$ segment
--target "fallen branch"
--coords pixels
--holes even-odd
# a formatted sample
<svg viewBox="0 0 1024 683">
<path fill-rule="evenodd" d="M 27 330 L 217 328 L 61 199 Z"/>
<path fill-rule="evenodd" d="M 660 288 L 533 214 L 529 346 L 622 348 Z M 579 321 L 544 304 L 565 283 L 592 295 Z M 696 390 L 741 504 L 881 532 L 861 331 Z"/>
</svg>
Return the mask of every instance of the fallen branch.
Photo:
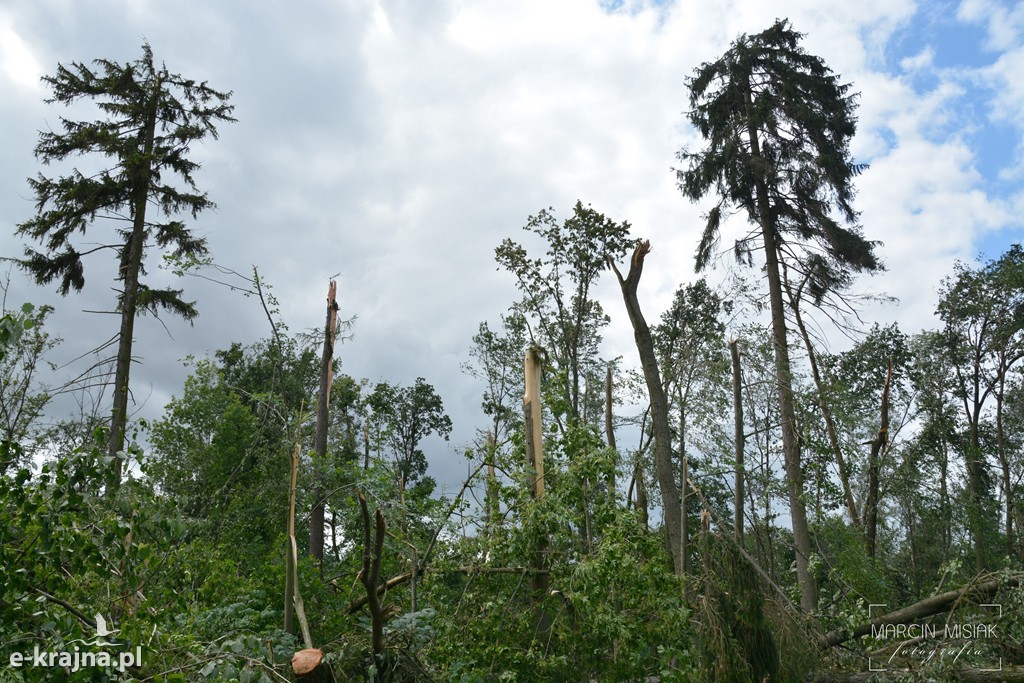
<svg viewBox="0 0 1024 683">
<path fill-rule="evenodd" d="M 1022 575 L 1014 575 L 1004 579 L 997 579 L 970 585 L 960 589 L 932 596 L 906 607 L 881 616 L 860 625 L 851 631 L 847 629 L 839 629 L 823 636 L 822 641 L 823 647 L 830 648 L 850 640 L 862 637 L 871 633 L 872 629 L 889 624 L 904 624 L 947 611 L 963 598 L 988 598 L 1004 586 L 1021 586 Z"/>
</svg>

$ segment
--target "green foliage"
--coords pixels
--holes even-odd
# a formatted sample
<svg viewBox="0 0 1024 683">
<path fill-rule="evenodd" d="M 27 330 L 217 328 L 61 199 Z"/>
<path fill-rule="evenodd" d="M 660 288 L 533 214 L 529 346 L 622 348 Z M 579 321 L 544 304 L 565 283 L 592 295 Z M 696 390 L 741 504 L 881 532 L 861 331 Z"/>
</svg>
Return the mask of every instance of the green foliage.
<svg viewBox="0 0 1024 683">
<path fill-rule="evenodd" d="M 668 569 L 659 535 L 643 531 L 634 514 L 620 510 L 606 517 L 592 553 L 568 563 L 560 550 L 569 542 L 562 519 L 564 504 L 546 503 L 536 506 L 519 529 L 512 530 L 488 550 L 497 566 L 514 566 L 528 560 L 532 530 L 538 524 L 550 531 L 551 591 L 539 607 L 552 622 L 547 635 L 537 630 L 536 613 L 529 606 L 529 579 L 524 575 L 494 575 L 483 573 L 465 578 L 451 577 L 450 595 L 458 599 L 458 607 L 436 623 L 438 636 L 427 652 L 437 662 L 448 680 L 485 681 L 578 680 L 581 676 L 605 680 L 641 680 L 648 675 L 661 675 L 665 681 L 692 680 L 693 649 L 682 587 Z"/>
<path fill-rule="evenodd" d="M 809 244 L 797 270 L 807 281 L 808 292 L 818 303 L 827 292 L 844 289 L 850 282 L 851 271 L 873 271 L 880 267 L 873 250 L 876 244 L 865 240 L 855 222 L 852 179 L 865 168 L 849 161 L 849 144 L 856 130 L 855 96 L 819 58 L 805 52 L 799 44 L 802 37 L 783 19 L 759 34 L 739 37 L 721 59 L 700 65 L 689 81 L 691 111 L 687 115 L 708 145 L 700 152 L 681 151 L 678 158 L 689 166 L 676 172 L 682 192 L 696 202 L 714 190 L 720 197 L 710 212 L 697 253 L 698 271 L 711 261 L 723 214 L 732 206 L 743 209 L 752 222 L 773 233 L 779 245 L 793 244 L 782 253 L 792 256 L 796 245 Z M 735 249 L 737 260 L 748 260 L 752 252 L 752 236 L 738 240 Z M 834 209 L 852 227 L 843 227 L 833 216 Z"/>
<path fill-rule="evenodd" d="M 111 159 L 115 162 L 111 167 L 86 176 L 76 169 L 69 176 L 50 178 L 41 175 L 29 180 L 37 200 L 38 216 L 18 226 L 18 233 L 44 243 L 45 253 L 26 248 L 24 266 L 41 284 L 59 279 L 59 291 L 64 295 L 85 285 L 82 256 L 106 248 L 115 248 L 119 262 L 126 265 L 134 228 L 115 228 L 120 243 L 81 251 L 72 240 L 74 233 L 83 233 L 96 219 L 143 218 L 146 204 L 152 202 L 165 217 L 186 211 L 194 216 L 213 205 L 206 195 L 198 193 L 193 175 L 200 165 L 188 158 L 189 146 L 209 136 L 217 138 L 216 123 L 231 120 L 232 107 L 225 103 L 231 95 L 174 74 L 155 64 L 149 44 L 143 44 L 141 59 L 123 65 L 109 60 L 96 60 L 96 71 L 81 63 L 58 66 L 56 75 L 43 77 L 54 93 L 48 102 L 70 105 L 84 98 L 93 100 L 107 118 L 89 122 L 61 119 L 62 132 L 41 132 L 35 155 L 45 164 L 81 155 Z M 181 221 L 170 220 L 163 222 L 147 221 L 140 237 L 178 255 L 201 255 L 206 253 L 205 240 L 194 237 Z M 155 314 L 162 308 L 190 318 L 196 314 L 193 305 L 180 299 L 181 290 L 155 290 L 141 284 L 141 308 Z M 166 183 L 174 175 L 188 188 L 184 191 Z M 140 134 L 147 126 L 152 126 L 151 140 Z"/>
<path fill-rule="evenodd" d="M 589 412 L 582 402 L 588 377 L 595 386 L 600 386 L 605 366 L 597 357 L 601 331 L 609 321 L 593 291 L 606 265 L 606 258 L 621 259 L 633 245 L 628 222 L 616 223 L 590 207 L 577 202 L 572 216 L 559 223 L 551 208 L 530 217 L 524 230 L 541 239 L 546 251 L 543 258 L 530 257 L 527 248 L 511 239 L 505 239 L 495 251 L 497 264 L 515 276 L 524 298 L 512 308 L 526 320 L 531 341 L 544 348 L 555 375 L 561 377 L 561 400 L 565 415 L 579 419 Z"/>
<path fill-rule="evenodd" d="M 39 375 L 48 363 L 44 356 L 59 343 L 45 331 L 45 322 L 54 309 L 48 306 L 37 307 L 25 302 L 18 311 L 4 311 L 0 319 L 0 473 L 28 458 L 43 435 L 37 421 L 52 396 L 39 385 Z"/>
<path fill-rule="evenodd" d="M 372 420 L 378 431 L 379 437 L 389 450 L 393 459 L 396 480 L 400 479 L 407 486 L 423 480 L 427 467 L 426 456 L 418 446 L 424 438 L 435 434 L 447 440 L 452 430 L 451 420 L 444 411 L 442 400 L 434 388 L 424 378 L 418 377 L 412 387 L 400 387 L 384 382 L 378 383 L 366 401 L 373 412 Z M 432 490 L 433 484 L 431 479 L 426 485 Z"/>
</svg>

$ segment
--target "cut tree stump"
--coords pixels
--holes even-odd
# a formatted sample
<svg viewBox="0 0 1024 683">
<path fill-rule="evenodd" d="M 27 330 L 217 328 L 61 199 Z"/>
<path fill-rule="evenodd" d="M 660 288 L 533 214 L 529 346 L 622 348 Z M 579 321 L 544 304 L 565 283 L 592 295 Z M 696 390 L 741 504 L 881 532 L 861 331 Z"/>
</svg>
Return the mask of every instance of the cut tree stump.
<svg viewBox="0 0 1024 683">
<path fill-rule="evenodd" d="M 295 653 L 291 660 L 292 670 L 297 680 L 302 682 L 333 683 L 334 679 L 330 667 L 324 663 L 324 654 L 322 650 L 314 648 L 308 648 Z"/>
</svg>

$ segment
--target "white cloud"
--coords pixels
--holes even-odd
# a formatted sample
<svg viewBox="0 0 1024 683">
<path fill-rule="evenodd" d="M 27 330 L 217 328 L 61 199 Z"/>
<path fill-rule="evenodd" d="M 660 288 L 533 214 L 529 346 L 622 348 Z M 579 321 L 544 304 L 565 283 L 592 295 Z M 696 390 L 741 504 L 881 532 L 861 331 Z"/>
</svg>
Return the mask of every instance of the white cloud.
<svg viewBox="0 0 1024 683">
<path fill-rule="evenodd" d="M 0 71 L 3 75 L 4 79 L 27 91 L 33 95 L 37 95 L 41 92 L 40 83 L 40 78 L 44 75 L 44 71 L 38 60 L 21 36 L 15 31 L 10 18 L 7 14 L 0 12 Z"/>
<path fill-rule="evenodd" d="M 656 320 L 679 284 L 694 279 L 691 266 L 706 204 L 690 205 L 675 188 L 675 154 L 683 144 L 700 145 L 682 114 L 688 107 L 684 80 L 700 62 L 715 59 L 740 32 L 758 32 L 783 15 L 808 36 L 805 45 L 862 92 L 856 157 L 873 165 L 858 185 L 867 236 L 887 242 L 882 254 L 891 271 L 871 285 L 901 296 L 904 305 L 878 313 L 926 325 L 933 307 L 929 291 L 954 258 L 969 257 L 979 235 L 1011 221 L 1003 201 L 984 195 L 972 151 L 950 129 L 965 91 L 951 75 L 926 92 L 916 91 L 910 73 L 890 74 L 883 69 L 893 31 L 907 29 L 914 5 L 883 0 L 832 6 L 809 0 L 773 4 L 733 0 L 715 6 L 682 0 L 660 8 L 641 3 L 610 13 L 591 0 L 427 3 L 393 0 L 301 3 L 151 3 L 127 13 L 120 4 L 55 3 L 50 0 L 14 0 L 18 12 L 0 30 L 14 33 L 38 63 L 99 58 L 133 59 L 144 36 L 171 69 L 233 91 L 239 122 L 222 127 L 222 138 L 195 149 L 204 166 L 198 181 L 220 208 L 196 221 L 217 260 L 243 271 L 255 262 L 275 289 L 293 331 L 320 325 L 326 278 L 337 272 L 343 317 L 358 313 L 355 340 L 340 349 L 345 373 L 407 383 L 420 374 L 436 384 L 447 405 L 476 407 L 478 386 L 456 371 L 479 321 L 496 319 L 517 296 L 511 276 L 495 271 L 493 250 L 504 236 L 518 236 L 528 216 L 550 205 L 564 218 L 578 198 L 654 241 L 640 293 L 649 320 Z M 268 333 L 259 306 L 216 289 L 186 281 L 202 312 L 195 328 L 173 326 L 173 343 L 159 330 L 150 336 L 138 378 L 155 386 L 149 409 L 158 413 L 157 398 L 180 390 L 182 371 L 173 360 Z M 38 168 L 16 141 L 32 140 L 41 124 L 39 92 L 15 92 L 3 106 L 18 113 L 0 134 L 10 176 L 0 189 L 0 253 L 18 253 L 12 227 L 32 212 L 23 179 Z M 607 277 L 598 294 L 614 321 L 606 346 L 610 355 L 636 356 L 616 284 Z M 72 314 L 77 308 L 109 305 L 109 275 L 101 270 L 89 278 L 90 295 L 62 303 L 56 323 L 103 332 L 96 320 L 85 328 Z M 903 59 L 903 70 L 927 73 L 933 66 L 928 49 Z M 456 441 L 467 440 L 480 416 L 469 410 L 456 417 Z M 1024 69 L 1009 50 L 996 78 L 1009 79 Z M 1024 95 L 1007 89 L 1006 117 L 1012 117 Z M 24 285 L 18 295 L 37 300 L 45 291 Z"/>
</svg>

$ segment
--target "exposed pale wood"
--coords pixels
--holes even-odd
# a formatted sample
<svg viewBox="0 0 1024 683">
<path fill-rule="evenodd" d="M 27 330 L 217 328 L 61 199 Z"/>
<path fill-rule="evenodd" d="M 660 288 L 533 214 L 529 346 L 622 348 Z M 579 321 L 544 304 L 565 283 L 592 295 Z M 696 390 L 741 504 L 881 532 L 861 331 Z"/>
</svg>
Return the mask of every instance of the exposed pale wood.
<svg viewBox="0 0 1024 683">
<path fill-rule="evenodd" d="M 289 633 L 294 633 L 293 615 L 294 605 L 296 565 L 295 558 L 291 549 L 294 543 L 290 543 L 286 549 L 286 569 L 284 619 L 284 630 Z M 290 470 L 289 499 L 288 526 L 288 536 L 291 541 L 295 535 L 295 506 L 297 473 L 300 445 L 296 442 L 293 454 Z"/>
<path fill-rule="evenodd" d="M 301 650 L 293 654 L 291 662 L 293 673 L 297 676 L 303 676 L 309 674 L 320 665 L 324 655 L 323 651 L 314 648 Z"/>
<path fill-rule="evenodd" d="M 314 438 L 314 452 L 319 459 L 326 457 L 330 394 L 333 377 L 333 357 L 336 338 L 338 305 L 336 299 L 336 282 L 332 279 L 329 284 L 323 348 L 316 420 Z M 319 561 L 323 560 L 324 541 L 325 503 L 320 485 L 314 484 L 314 502 L 309 519 L 309 553 Z"/>
<path fill-rule="evenodd" d="M 526 351 L 524 363 L 525 389 L 523 404 L 526 435 L 528 466 L 534 471 L 530 479 L 533 498 L 538 499 L 544 496 L 543 432 L 541 413 L 541 397 L 540 386 L 541 364 L 540 350 L 532 347 Z"/>
</svg>

